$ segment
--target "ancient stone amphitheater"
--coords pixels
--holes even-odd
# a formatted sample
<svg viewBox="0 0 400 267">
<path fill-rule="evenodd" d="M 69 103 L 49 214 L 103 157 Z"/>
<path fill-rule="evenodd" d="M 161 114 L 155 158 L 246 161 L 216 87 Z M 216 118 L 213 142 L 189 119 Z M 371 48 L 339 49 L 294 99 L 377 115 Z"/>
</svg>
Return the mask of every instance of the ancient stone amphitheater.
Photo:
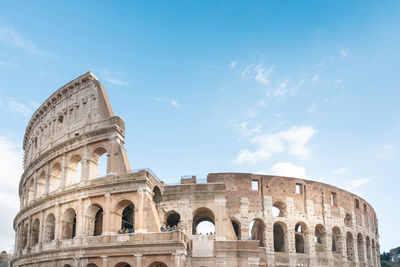
<svg viewBox="0 0 400 267">
<path fill-rule="evenodd" d="M 210 173 L 206 181 L 196 180 L 195 176 L 183 178 L 178 185 L 167 185 L 148 169 L 131 171 L 127 154 L 124 148 L 124 121 L 113 113 L 104 88 L 93 74 L 89 72 L 64 85 L 48 98 L 33 115 L 27 127 L 23 143 L 24 155 L 24 172 L 20 180 L 19 191 L 21 209 L 13 221 L 16 234 L 14 266 L 103 267 L 137 267 L 264 266 L 379 266 L 379 240 L 376 215 L 372 207 L 360 197 L 333 186 L 303 179 L 243 173 Z M 99 161 L 105 157 L 106 173 L 99 176 Z M 204 223 L 211 225 L 211 230 L 205 234 L 198 229 Z"/>
</svg>

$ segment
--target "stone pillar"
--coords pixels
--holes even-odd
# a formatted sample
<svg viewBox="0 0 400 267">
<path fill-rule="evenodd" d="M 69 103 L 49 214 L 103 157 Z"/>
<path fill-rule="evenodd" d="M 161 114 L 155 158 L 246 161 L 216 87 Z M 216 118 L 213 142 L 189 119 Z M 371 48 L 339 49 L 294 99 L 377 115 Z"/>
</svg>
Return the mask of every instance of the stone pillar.
<svg viewBox="0 0 400 267">
<path fill-rule="evenodd" d="M 353 245 L 354 257 L 354 261 L 355 263 L 359 263 L 358 251 L 357 236 L 354 236 L 353 234 Z"/>
<path fill-rule="evenodd" d="M 40 250 L 42 249 L 42 245 L 44 240 L 45 230 L 45 223 L 44 212 L 43 209 L 40 213 L 40 222 L 39 235 L 39 239 L 38 241 Z"/>
<path fill-rule="evenodd" d="M 182 266 L 180 264 L 180 257 L 181 259 L 180 253 L 175 253 L 174 255 L 173 253 L 174 259 L 174 267 L 178 267 Z"/>
<path fill-rule="evenodd" d="M 103 210 L 104 217 L 103 218 L 103 234 L 106 235 L 110 235 L 111 233 L 111 195 L 108 191 L 104 196 L 106 199 L 105 210 Z"/>
<path fill-rule="evenodd" d="M 79 199 L 78 202 L 78 207 L 76 217 L 77 217 L 76 234 L 77 237 L 82 237 L 84 234 L 84 218 L 85 220 L 84 212 L 86 212 L 82 209 L 84 209 L 82 201 L 82 199 Z"/>
<path fill-rule="evenodd" d="M 67 160 L 66 153 L 64 153 L 62 157 L 61 165 L 61 176 L 60 187 L 61 187 L 63 191 L 66 186 L 67 182 L 68 169 L 67 162 Z"/>
<path fill-rule="evenodd" d="M 285 242 L 287 239 L 288 245 L 287 243 L 289 262 L 289 266 L 291 267 L 295 267 L 296 265 L 297 260 L 297 256 L 295 242 L 295 225 L 290 223 L 288 223 L 287 227 L 287 236 Z M 290 213 L 289 205 L 288 208 L 288 214 Z M 287 198 L 287 200 L 290 199 L 293 201 L 293 199 L 291 198 Z M 288 206 L 288 201 L 287 204 Z"/>
<path fill-rule="evenodd" d="M 90 158 L 88 155 L 88 146 L 86 145 L 84 145 L 82 149 L 82 157 L 81 179 L 80 183 L 81 182 L 84 184 L 86 184 L 90 177 Z"/>
<path fill-rule="evenodd" d="M 45 195 L 47 195 L 49 193 L 50 189 L 50 164 L 48 163 L 46 167 L 46 178 L 45 191 Z"/>
<path fill-rule="evenodd" d="M 35 171 L 34 176 L 34 189 L 33 196 L 32 200 L 36 200 L 37 198 L 37 191 L 38 177 L 38 173 L 39 172 Z"/>
<path fill-rule="evenodd" d="M 142 267 L 142 256 L 144 255 L 140 254 L 135 254 L 134 256 L 136 259 L 136 267 Z"/>
<path fill-rule="evenodd" d="M 61 207 L 60 207 L 58 202 L 56 202 L 54 207 L 55 213 L 54 212 L 55 220 L 55 240 L 60 240 L 62 237 L 62 220 Z"/>
<path fill-rule="evenodd" d="M 226 201 L 224 197 L 223 199 L 217 199 L 215 200 L 216 212 L 215 225 L 216 239 L 217 241 L 226 240 L 226 235 L 223 234 L 227 231 L 227 227 L 226 222 L 227 224 L 226 217 L 224 220 L 225 210 L 225 205 Z"/>
<path fill-rule="evenodd" d="M 105 267 L 109 267 L 109 260 L 108 256 L 101 256 L 103 263 L 102 262 L 103 265 L 101 266 Z"/>
<path fill-rule="evenodd" d="M 135 207 L 135 225 L 134 229 L 136 233 L 141 233 L 146 232 L 146 230 L 144 224 L 144 196 L 147 190 L 145 186 L 141 186 L 143 187 L 139 187 L 137 192 L 138 194 L 138 198 L 137 207 Z"/>
</svg>

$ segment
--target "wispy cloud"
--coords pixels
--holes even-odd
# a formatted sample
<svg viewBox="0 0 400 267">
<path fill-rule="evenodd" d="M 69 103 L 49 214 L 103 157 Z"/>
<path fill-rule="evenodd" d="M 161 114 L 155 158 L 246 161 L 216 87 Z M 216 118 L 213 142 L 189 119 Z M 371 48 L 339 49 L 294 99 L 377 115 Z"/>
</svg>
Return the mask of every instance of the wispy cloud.
<svg viewBox="0 0 400 267">
<path fill-rule="evenodd" d="M 10 99 L 7 101 L 7 105 L 10 111 L 19 113 L 25 116 L 27 116 L 31 115 L 32 111 L 29 107 L 22 103 L 16 101 L 12 99 Z"/>
<path fill-rule="evenodd" d="M 380 158 L 390 158 L 394 156 L 397 151 L 397 149 L 392 145 L 388 144 L 381 147 L 380 150 L 379 154 L 378 154 Z"/>
<path fill-rule="evenodd" d="M 365 184 L 372 179 L 368 178 L 359 178 L 361 179 L 348 180 L 345 184 L 345 188 L 348 190 L 352 190 L 357 189 L 364 185 Z"/>
<path fill-rule="evenodd" d="M 287 162 L 281 162 L 274 164 L 271 168 L 271 173 L 275 175 L 284 176 L 290 177 L 303 178 L 307 179 L 308 177 L 306 173 L 306 169 L 304 167 L 295 165 L 291 163 Z"/>
<path fill-rule="evenodd" d="M 307 158 L 311 150 L 307 146 L 310 140 L 316 132 L 312 126 L 303 126 L 295 126 L 287 130 L 271 134 L 257 135 L 250 140 L 250 143 L 255 144 L 257 148 L 254 152 L 247 149 L 240 150 L 234 162 L 236 164 L 240 164 L 246 162 L 255 163 L 269 159 L 272 155 L 286 152 L 301 159 Z"/>
<path fill-rule="evenodd" d="M 128 85 L 129 83 L 121 79 L 115 77 L 122 74 L 120 73 L 115 73 L 108 70 L 102 69 L 97 71 L 99 72 L 99 74 L 103 80 L 111 84 L 116 85 L 125 86 L 123 85 Z"/>
<path fill-rule="evenodd" d="M 341 58 L 346 58 L 348 54 L 347 50 L 343 49 L 339 51 L 339 54 Z"/>
<path fill-rule="evenodd" d="M 339 175 L 344 174 L 348 172 L 348 168 L 342 167 L 333 171 L 333 174 L 335 174 Z"/>
<path fill-rule="evenodd" d="M 231 70 L 235 69 L 235 68 L 237 65 L 237 61 L 231 61 L 229 64 L 229 69 Z"/>
<path fill-rule="evenodd" d="M 246 122 L 242 122 L 235 125 L 235 128 L 241 132 L 242 137 L 247 138 L 261 133 L 261 124 L 258 124 L 254 127 L 250 127 L 248 126 L 248 122 L 244 121 Z"/>
<path fill-rule="evenodd" d="M 173 107 L 178 108 L 180 107 L 180 103 L 176 100 L 175 99 L 171 99 L 161 98 L 157 97 L 156 99 L 155 97 L 155 101 L 161 102 L 165 102 L 171 104 Z"/>
<path fill-rule="evenodd" d="M 270 80 L 270 76 L 271 76 L 275 69 L 275 67 L 274 66 L 270 66 L 268 67 L 262 64 L 257 65 L 252 64 L 247 66 L 241 71 L 241 74 L 242 78 L 247 79 L 253 80 L 258 83 L 264 86 L 268 86 L 271 84 Z"/>
<path fill-rule="evenodd" d="M 39 48 L 31 41 L 16 31 L 11 27 L 0 26 L 0 42 L 5 44 L 22 50 L 30 54 L 38 56 L 54 57 L 53 55 Z"/>
</svg>

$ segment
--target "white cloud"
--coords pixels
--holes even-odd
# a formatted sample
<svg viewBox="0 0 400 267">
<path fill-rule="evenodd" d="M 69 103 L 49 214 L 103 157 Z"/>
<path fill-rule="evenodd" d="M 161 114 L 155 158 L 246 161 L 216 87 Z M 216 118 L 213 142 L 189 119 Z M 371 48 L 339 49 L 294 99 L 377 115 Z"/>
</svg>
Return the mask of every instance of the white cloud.
<svg viewBox="0 0 400 267">
<path fill-rule="evenodd" d="M 27 116 L 31 115 L 32 112 L 31 109 L 24 104 L 16 101 L 12 99 L 10 99 L 7 101 L 7 105 L 10 111 L 16 112 L 21 114 L 25 116 Z"/>
<path fill-rule="evenodd" d="M 349 53 L 345 50 L 343 49 L 339 51 L 339 54 L 341 58 L 346 58 L 348 54 Z"/>
<path fill-rule="evenodd" d="M 275 67 L 271 66 L 267 68 L 261 65 L 259 65 L 255 68 L 256 74 L 254 78 L 255 81 L 263 85 L 270 85 L 270 78 L 271 74 L 274 72 L 274 68 Z"/>
<path fill-rule="evenodd" d="M 342 83 L 343 81 L 340 79 L 339 79 L 335 81 L 335 84 L 338 85 Z"/>
<path fill-rule="evenodd" d="M 344 174 L 348 172 L 348 168 L 342 167 L 333 171 L 333 174 L 337 174 L 339 175 Z"/>
<path fill-rule="evenodd" d="M 245 112 L 245 116 L 249 118 L 253 118 L 257 116 L 258 116 L 258 112 L 251 108 L 248 108 Z"/>
<path fill-rule="evenodd" d="M 392 145 L 385 145 L 381 147 L 379 155 L 380 158 L 390 158 L 394 156 L 397 151 L 397 149 Z"/>
<path fill-rule="evenodd" d="M 0 178 L 0 210 L 2 211 L 2 215 L 0 218 L 0 223 L 3 227 L 2 234 L 0 237 L 0 247 L 8 251 L 13 248 L 14 238 L 14 233 L 12 225 L 15 216 L 19 209 L 19 203 L 18 188 L 20 177 L 22 173 L 22 153 L 20 152 L 22 148 L 14 144 L 4 137 L 0 136 Z"/>
<path fill-rule="evenodd" d="M 293 82 L 289 79 L 285 79 L 273 90 L 267 92 L 267 96 L 278 97 L 283 97 L 287 95 L 296 95 L 301 86 L 303 85 L 304 81 L 305 80 L 300 80 L 296 83 Z"/>
<path fill-rule="evenodd" d="M 264 100 L 260 100 L 257 104 L 257 106 L 264 108 L 268 107 L 267 106 L 267 105 Z"/>
<path fill-rule="evenodd" d="M 307 179 L 308 177 L 306 173 L 306 169 L 304 167 L 295 165 L 291 163 L 287 162 L 281 162 L 274 164 L 271 168 L 271 174 L 281 176 L 283 176 L 301 178 Z"/>
<path fill-rule="evenodd" d="M 20 34 L 16 32 L 13 28 L 9 27 L 3 27 L 5 26 L 1 27 L 0 28 L 0 42 L 7 44 L 7 45 L 15 47 L 21 49 L 30 54 L 35 55 L 51 57 L 53 57 L 52 55 L 45 51 L 40 49 L 34 44 L 29 40 Z"/>
<path fill-rule="evenodd" d="M 361 179 L 348 180 L 345 184 L 345 188 L 348 190 L 352 190 L 360 188 L 362 186 L 369 181 L 370 181 L 370 178 L 359 178 Z"/>
<path fill-rule="evenodd" d="M 156 99 L 155 97 L 155 101 L 161 102 L 165 102 L 170 103 L 173 107 L 177 108 L 181 105 L 180 104 L 177 100 L 172 99 L 168 99 L 162 98 L 157 97 Z"/>
<path fill-rule="evenodd" d="M 240 123 L 235 125 L 235 126 L 241 133 L 243 137 L 247 138 L 255 134 L 257 134 L 261 132 L 261 124 L 257 124 L 256 126 L 252 128 L 248 128 L 248 122 L 242 122 Z"/>
<path fill-rule="evenodd" d="M 295 126 L 285 131 L 281 131 L 277 133 L 260 135 L 253 137 L 250 142 L 256 145 L 257 149 L 253 152 L 247 149 L 240 150 L 235 161 L 236 164 L 240 164 L 246 162 L 255 163 L 269 159 L 274 154 L 279 154 L 286 151 L 292 155 L 302 159 L 306 158 L 309 154 L 310 150 L 307 145 L 315 132 L 314 128 L 310 126 L 306 126 Z"/>
<path fill-rule="evenodd" d="M 229 68 L 231 70 L 233 70 L 237 65 L 237 61 L 232 61 L 231 63 L 230 61 Z"/>
</svg>

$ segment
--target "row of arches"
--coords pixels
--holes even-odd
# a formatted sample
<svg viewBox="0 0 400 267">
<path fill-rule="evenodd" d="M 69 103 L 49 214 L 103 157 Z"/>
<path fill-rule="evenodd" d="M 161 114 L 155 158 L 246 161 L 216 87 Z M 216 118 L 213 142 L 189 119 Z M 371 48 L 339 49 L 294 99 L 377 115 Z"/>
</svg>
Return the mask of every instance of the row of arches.
<svg viewBox="0 0 400 267">
<path fill-rule="evenodd" d="M 168 265 L 161 261 L 156 261 L 152 263 L 147 267 L 168 267 Z M 124 262 L 120 262 L 116 264 L 112 267 L 130 267 L 132 266 L 128 263 Z M 98 265 L 93 263 L 90 263 L 85 266 L 87 267 L 98 267 Z M 63 267 L 73 267 L 69 264 L 64 264 Z"/>
<path fill-rule="evenodd" d="M 56 238 L 56 219 L 55 214 L 51 213 L 45 218 L 43 230 L 41 227 L 41 222 L 37 217 L 30 226 L 29 223 L 24 224 L 19 239 L 21 243 L 19 248 L 22 249 L 33 246 L 39 243 L 40 239 L 44 243 L 48 243 L 52 241 Z M 97 204 L 92 204 L 87 209 L 84 215 L 81 219 L 83 224 L 83 236 L 100 236 L 103 232 L 103 221 L 104 211 L 101 205 Z M 113 212 L 120 218 L 120 233 L 134 233 L 135 211 L 135 206 L 130 200 L 121 200 L 116 206 Z M 60 219 L 61 231 L 60 239 L 73 239 L 77 234 L 77 226 L 79 222 L 76 210 L 73 208 L 68 208 L 63 214 Z"/>
<path fill-rule="evenodd" d="M 36 179 L 32 176 L 26 183 L 26 192 L 23 197 L 23 202 L 25 206 L 34 200 L 40 198 L 46 194 L 54 192 L 64 185 L 67 186 L 81 182 L 88 175 L 89 179 L 106 176 L 108 163 L 107 150 L 103 147 L 96 147 L 91 154 L 90 159 L 85 162 L 80 154 L 75 154 L 68 159 L 66 164 L 63 168 L 61 162 L 55 162 L 46 170 L 41 170 Z"/>
</svg>

